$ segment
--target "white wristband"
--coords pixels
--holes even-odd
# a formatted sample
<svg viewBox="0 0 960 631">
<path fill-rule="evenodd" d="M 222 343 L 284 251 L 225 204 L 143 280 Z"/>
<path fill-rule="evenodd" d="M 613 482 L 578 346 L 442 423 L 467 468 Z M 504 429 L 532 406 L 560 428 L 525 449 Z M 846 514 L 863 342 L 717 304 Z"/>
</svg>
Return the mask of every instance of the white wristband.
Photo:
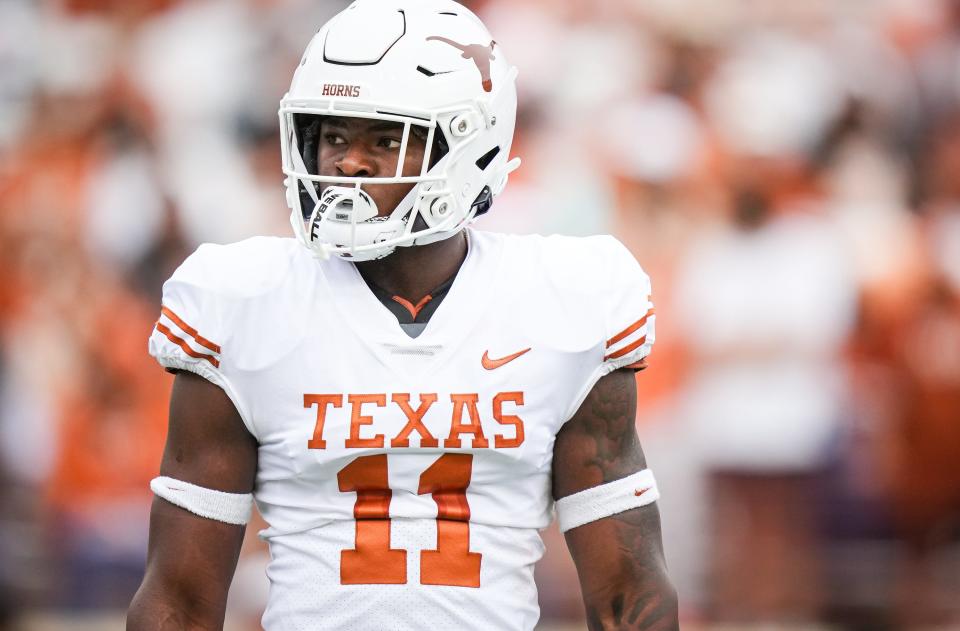
<svg viewBox="0 0 960 631">
<path fill-rule="evenodd" d="M 556 509 L 561 532 L 634 508 L 653 503 L 660 497 L 652 471 L 645 469 L 624 478 L 584 490 L 556 501 Z"/>
<path fill-rule="evenodd" d="M 244 494 L 231 493 L 205 488 L 175 479 L 161 476 L 151 480 L 150 487 L 154 494 L 175 505 L 202 517 L 231 524 L 242 525 L 249 521 L 254 496 L 250 493 Z"/>
</svg>

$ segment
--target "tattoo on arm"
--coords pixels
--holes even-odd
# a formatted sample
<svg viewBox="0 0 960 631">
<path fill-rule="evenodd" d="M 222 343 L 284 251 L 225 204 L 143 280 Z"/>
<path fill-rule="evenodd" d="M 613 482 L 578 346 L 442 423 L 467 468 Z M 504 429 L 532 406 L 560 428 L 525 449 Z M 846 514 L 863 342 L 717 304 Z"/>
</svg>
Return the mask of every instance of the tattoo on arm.
<svg viewBox="0 0 960 631">
<path fill-rule="evenodd" d="M 565 536 L 578 569 L 587 615 L 588 628 L 592 631 L 615 629 L 672 630 L 678 628 L 677 598 L 666 572 L 662 546 L 659 512 L 655 503 L 624 512 L 568 531 Z M 600 380 L 577 413 L 558 434 L 554 455 L 554 491 L 556 497 L 563 497 L 587 488 L 622 478 L 647 467 L 635 428 L 636 388 L 634 373 L 627 371 L 616 371 Z"/>
<path fill-rule="evenodd" d="M 646 467 L 646 463 L 635 428 L 636 388 L 632 373 L 626 379 L 623 374 L 615 374 L 615 379 L 595 391 L 587 400 L 590 412 L 583 417 L 585 438 L 593 442 L 595 447 L 595 453 L 589 464 L 598 468 L 604 483 L 627 476 Z"/>
<path fill-rule="evenodd" d="M 659 514 L 654 504 L 629 511 L 605 520 L 613 526 L 608 528 L 610 545 L 615 548 L 616 564 L 609 570 L 611 574 L 627 577 L 625 581 L 618 581 L 603 587 L 599 593 L 587 595 L 587 584 L 583 585 L 589 630 L 624 629 L 664 630 L 677 628 L 677 597 L 667 578 L 660 538 Z"/>
</svg>

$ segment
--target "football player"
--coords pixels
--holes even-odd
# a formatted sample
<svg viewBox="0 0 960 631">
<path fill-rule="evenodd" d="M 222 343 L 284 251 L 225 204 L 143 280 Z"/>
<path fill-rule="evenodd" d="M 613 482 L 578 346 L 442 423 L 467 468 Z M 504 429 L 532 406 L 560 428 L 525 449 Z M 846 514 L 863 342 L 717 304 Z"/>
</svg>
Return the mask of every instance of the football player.
<svg viewBox="0 0 960 631">
<path fill-rule="evenodd" d="M 477 17 L 452 0 L 358 0 L 324 26 L 310 42 L 281 106 L 282 160 L 295 239 L 257 238 L 226 246 L 204 245 L 188 258 L 164 286 L 162 312 L 149 341 L 150 353 L 175 375 L 168 440 L 154 494 L 147 572 L 128 614 L 127 629 L 220 629 L 243 534 L 254 501 L 268 525 L 270 595 L 262 626 L 275 630 L 532 630 L 539 617 L 533 567 L 544 551 L 538 532 L 557 515 L 578 569 L 590 629 L 676 629 L 678 604 L 663 561 L 655 478 L 647 468 L 635 431 L 636 376 L 655 339 L 649 280 L 628 251 L 613 238 L 511 237 L 466 228 L 489 208 L 520 161 L 509 158 L 516 111 L 515 70 Z"/>
</svg>

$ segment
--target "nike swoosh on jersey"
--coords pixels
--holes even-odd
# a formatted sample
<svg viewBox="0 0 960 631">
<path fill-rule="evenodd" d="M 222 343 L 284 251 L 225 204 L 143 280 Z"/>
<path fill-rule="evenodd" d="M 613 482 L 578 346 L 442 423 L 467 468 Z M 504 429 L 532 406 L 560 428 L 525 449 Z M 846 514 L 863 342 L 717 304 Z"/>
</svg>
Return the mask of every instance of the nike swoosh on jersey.
<svg viewBox="0 0 960 631">
<path fill-rule="evenodd" d="M 528 348 L 499 359 L 490 359 L 487 351 L 484 352 L 481 361 L 483 368 L 489 370 L 493 370 L 502 366 L 518 358 L 531 350 L 531 348 Z"/>
</svg>

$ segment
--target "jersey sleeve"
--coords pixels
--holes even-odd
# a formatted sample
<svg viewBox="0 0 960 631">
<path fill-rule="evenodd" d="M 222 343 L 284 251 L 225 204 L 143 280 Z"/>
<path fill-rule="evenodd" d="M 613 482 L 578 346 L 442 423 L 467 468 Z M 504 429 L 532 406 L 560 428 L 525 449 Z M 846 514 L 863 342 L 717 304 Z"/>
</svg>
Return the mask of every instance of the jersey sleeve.
<svg viewBox="0 0 960 631">
<path fill-rule="evenodd" d="M 229 307 L 228 301 L 217 290 L 216 271 L 219 267 L 216 246 L 204 245 L 188 257 L 184 262 L 164 284 L 160 313 L 149 338 L 148 350 L 161 366 L 170 371 L 189 371 L 202 377 L 221 388 L 233 402 L 248 428 L 253 430 L 224 366 L 229 350 L 227 339 Z"/>
<path fill-rule="evenodd" d="M 632 254 L 618 240 L 612 239 L 607 252 L 607 268 L 604 281 L 608 287 L 601 299 L 604 319 L 605 341 L 602 373 L 606 374 L 620 368 L 642 369 L 655 341 L 655 314 L 651 296 L 651 284 L 649 276 L 645 273 Z"/>
</svg>

